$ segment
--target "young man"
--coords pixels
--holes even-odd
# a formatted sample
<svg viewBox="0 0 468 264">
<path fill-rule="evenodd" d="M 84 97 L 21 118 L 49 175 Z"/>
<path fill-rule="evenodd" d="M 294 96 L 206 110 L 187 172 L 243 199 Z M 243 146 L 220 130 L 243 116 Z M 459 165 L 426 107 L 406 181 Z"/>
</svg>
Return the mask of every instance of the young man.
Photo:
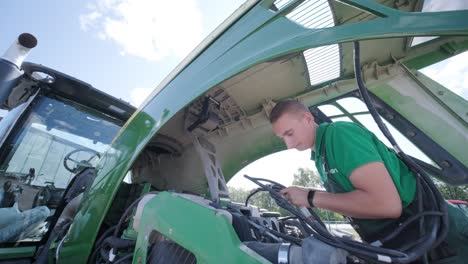
<svg viewBox="0 0 468 264">
<path fill-rule="evenodd" d="M 275 134 L 284 141 L 288 149 L 294 148 L 301 151 L 311 149 L 312 156 L 323 183 L 327 191 L 317 190 L 294 186 L 283 189 L 280 193 L 288 200 L 296 206 L 315 207 L 322 208 L 342 214 L 351 218 L 354 227 L 363 240 L 370 243 L 380 239 L 392 231 L 415 210 L 416 178 L 406 165 L 371 132 L 359 125 L 349 122 L 324 123 L 319 126 L 315 123 L 314 118 L 307 107 L 295 100 L 288 100 L 277 103 L 270 113 L 270 120 Z M 402 237 L 389 241 L 383 246 L 392 248 L 400 246 Z M 418 230 L 411 226 L 408 230 Z M 407 234 L 406 239 L 413 234 Z"/>
</svg>

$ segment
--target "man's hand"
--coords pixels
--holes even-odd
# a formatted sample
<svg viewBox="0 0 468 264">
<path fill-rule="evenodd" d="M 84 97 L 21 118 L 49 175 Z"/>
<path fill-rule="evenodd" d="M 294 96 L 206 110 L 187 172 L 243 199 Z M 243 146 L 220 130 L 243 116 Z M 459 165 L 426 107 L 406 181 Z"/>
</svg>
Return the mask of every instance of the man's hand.
<svg viewBox="0 0 468 264">
<path fill-rule="evenodd" d="M 283 189 L 279 192 L 283 197 L 294 205 L 300 207 L 305 207 L 310 208 L 310 205 L 307 198 L 308 198 L 308 194 L 310 190 L 310 189 L 302 187 L 296 186 L 291 186 Z"/>
<path fill-rule="evenodd" d="M 357 218 L 373 219 L 394 218 L 400 217 L 402 210 L 402 203 L 398 192 L 385 166 L 382 162 L 371 162 L 357 168 L 350 174 L 350 181 L 355 188 L 352 192 L 339 193 L 317 192 L 314 197 L 314 206 L 336 212 L 345 215 Z"/>
</svg>

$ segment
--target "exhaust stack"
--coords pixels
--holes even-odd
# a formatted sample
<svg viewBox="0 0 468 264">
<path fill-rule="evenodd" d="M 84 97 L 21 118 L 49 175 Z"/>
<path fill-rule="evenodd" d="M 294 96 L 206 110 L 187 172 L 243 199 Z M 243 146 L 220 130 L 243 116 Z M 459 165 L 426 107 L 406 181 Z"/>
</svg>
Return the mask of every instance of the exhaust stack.
<svg viewBox="0 0 468 264">
<path fill-rule="evenodd" d="M 23 74 L 21 67 L 22 64 L 31 49 L 37 45 L 37 40 L 32 34 L 26 33 L 22 33 L 18 38 L 10 47 L 4 54 L 0 59 L 0 108 L 5 109 L 6 107 L 5 105 L 12 90 L 16 85 L 19 79 Z"/>
<path fill-rule="evenodd" d="M 21 65 L 24 60 L 27 56 L 30 50 L 37 45 L 37 40 L 32 34 L 26 33 L 22 33 L 18 38 L 10 47 L 1 58 L 2 59 L 14 64 L 19 69 L 21 69 Z"/>
</svg>

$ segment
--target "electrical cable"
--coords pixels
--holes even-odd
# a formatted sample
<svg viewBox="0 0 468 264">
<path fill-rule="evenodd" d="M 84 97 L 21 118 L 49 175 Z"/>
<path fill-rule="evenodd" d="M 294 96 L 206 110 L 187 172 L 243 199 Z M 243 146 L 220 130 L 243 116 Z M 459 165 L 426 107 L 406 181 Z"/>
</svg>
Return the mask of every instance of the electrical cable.
<svg viewBox="0 0 468 264">
<path fill-rule="evenodd" d="M 395 231 L 388 235 L 384 238 L 379 241 L 382 243 L 382 244 L 394 238 L 398 235 L 406 228 L 416 220 L 418 220 L 420 217 L 428 215 L 441 216 L 442 214 L 441 212 L 437 211 L 426 211 L 417 214 L 406 219 L 404 223 L 399 226 Z"/>
<path fill-rule="evenodd" d="M 96 255 L 97 253 L 100 249 L 102 245 L 101 245 L 104 240 L 108 235 L 114 231 L 117 226 L 112 226 L 103 233 L 100 237 L 95 244 L 95 246 L 90 258 L 89 259 L 89 263 L 91 263 L 95 262 Z"/>
<path fill-rule="evenodd" d="M 358 242 L 344 238 L 338 238 L 330 234 L 327 229 L 322 227 L 322 225 L 313 222 L 302 215 L 302 213 L 293 206 L 278 193 L 267 185 L 265 185 L 259 182 L 264 180 L 271 183 L 276 184 L 275 182 L 259 178 L 255 178 L 245 175 L 243 176 L 247 178 L 268 191 L 272 197 L 278 204 L 278 205 L 294 214 L 302 222 L 306 222 L 308 225 L 304 225 L 312 235 L 323 242 L 336 247 L 342 248 L 364 259 L 369 259 L 376 260 L 384 258 L 389 258 L 396 263 L 408 263 L 407 260 L 417 259 L 418 255 L 414 254 L 407 255 L 409 254 L 395 250 L 377 247 L 371 245 Z M 409 220 L 412 222 L 419 218 L 430 215 L 440 215 L 440 212 L 428 212 L 416 215 Z M 423 238 L 426 240 L 430 237 L 428 235 Z M 409 225 L 409 224 L 404 224 L 403 229 Z M 309 224 L 312 228 L 308 227 Z M 418 242 L 423 242 L 422 240 Z"/>
<path fill-rule="evenodd" d="M 312 221 L 306 217 L 279 194 L 268 186 L 259 182 L 259 180 L 276 184 L 269 180 L 244 176 L 269 192 L 272 198 L 276 201 L 278 205 L 296 215 L 300 222 L 304 222 L 309 225 L 304 225 L 309 233 L 313 234 L 316 238 L 327 244 L 344 249 L 359 257 L 376 261 L 382 261 L 398 263 L 408 263 L 422 257 L 423 261 L 427 261 L 427 251 L 436 246 L 446 237 L 448 229 L 448 219 L 446 205 L 440 193 L 434 184 L 419 165 L 405 154 L 400 148 L 381 119 L 371 102 L 371 99 L 363 82 L 360 66 L 360 50 L 358 42 L 354 42 L 354 65 L 357 83 L 362 97 L 371 114 L 379 128 L 389 141 L 400 158 L 416 176 L 416 181 L 418 204 L 418 212 L 414 215 L 406 220 L 402 225 L 384 238 L 384 242 L 394 238 L 412 223 L 419 219 L 419 223 L 420 237 L 415 244 L 407 247 L 408 252 L 402 252 L 398 250 L 387 249 L 342 238 L 338 238 L 330 234 L 316 214 L 312 213 L 317 222 Z M 428 229 L 427 235 L 424 226 Z M 428 217 L 427 221 L 423 218 Z"/>
<path fill-rule="evenodd" d="M 156 194 L 160 192 L 149 192 L 144 195 L 138 198 L 128 206 L 124 212 L 119 220 L 119 221 L 114 232 L 114 236 L 116 237 L 119 235 L 120 229 L 127 216 L 141 200 L 141 199 L 147 195 L 152 194 Z"/>
<path fill-rule="evenodd" d="M 248 195 L 245 201 L 245 206 L 248 206 L 248 203 L 251 197 L 252 197 L 259 192 L 264 191 L 262 188 L 258 188 L 256 189 Z"/>
<path fill-rule="evenodd" d="M 130 253 L 120 258 L 113 263 L 115 264 L 121 263 L 133 257 L 133 253 Z"/>
<path fill-rule="evenodd" d="M 106 254 L 104 253 L 103 244 L 104 240 L 109 236 L 109 234 L 113 233 L 112 237 L 119 237 L 121 228 L 124 222 L 128 221 L 128 216 L 131 212 L 138 204 L 140 202 L 142 198 L 149 194 L 156 194 L 160 192 L 149 192 L 144 195 L 138 198 L 129 205 L 124 212 L 120 218 L 117 224 L 117 225 L 114 226 L 105 231 L 98 240 L 95 245 L 95 249 L 92 254 L 90 258 L 90 263 L 97 260 L 96 259 L 98 255 Z"/>
</svg>

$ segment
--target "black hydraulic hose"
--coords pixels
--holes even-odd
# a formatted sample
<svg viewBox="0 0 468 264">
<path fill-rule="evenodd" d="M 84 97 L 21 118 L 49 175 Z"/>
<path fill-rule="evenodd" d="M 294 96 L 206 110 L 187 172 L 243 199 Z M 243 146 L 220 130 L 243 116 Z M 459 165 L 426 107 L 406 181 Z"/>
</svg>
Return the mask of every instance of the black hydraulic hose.
<svg viewBox="0 0 468 264">
<path fill-rule="evenodd" d="M 426 211 L 417 214 L 409 218 L 393 232 L 384 238 L 380 240 L 382 244 L 394 238 L 399 234 L 406 228 L 415 221 L 419 219 L 420 217 L 429 216 L 441 216 L 442 214 L 441 212 L 437 211 Z"/>
<path fill-rule="evenodd" d="M 448 217 L 447 206 L 444 199 L 433 182 L 426 176 L 423 180 L 424 184 L 428 185 L 430 189 L 430 191 L 434 191 L 434 198 L 439 202 L 439 206 L 438 209 L 443 213 L 441 226 L 441 230 L 439 230 L 439 234 L 438 238 L 434 244 L 434 247 L 438 246 L 446 237 L 448 233 L 448 228 L 449 228 L 448 224 L 449 222 Z"/>
<path fill-rule="evenodd" d="M 355 244 L 351 245 L 343 243 L 345 242 L 329 233 L 327 229 L 318 224 L 311 221 L 302 215 L 303 214 L 299 211 L 274 190 L 269 194 L 277 201 L 278 205 L 289 211 L 298 217 L 299 221 L 307 223 L 302 225 L 308 230 L 308 235 L 312 235 L 323 242 L 336 247 L 342 248 L 349 251 L 360 255 L 364 255 L 374 259 L 378 257 L 377 255 L 390 255 L 396 257 L 407 256 L 400 252 L 395 251 L 371 246 L 360 243 Z M 258 185 L 263 188 L 268 189 L 269 187 L 261 183 L 264 179 L 259 178 L 255 178 L 245 175 L 243 176 L 252 181 Z M 277 183 L 268 180 L 268 182 Z M 312 229 L 309 227 L 311 225 Z"/>
<path fill-rule="evenodd" d="M 118 236 L 122 225 L 126 220 L 128 214 L 130 214 L 131 210 L 135 209 L 134 208 L 140 201 L 144 196 L 141 196 L 133 202 L 126 209 L 119 220 L 115 230 L 113 236 L 117 237 Z"/>
<path fill-rule="evenodd" d="M 380 129 L 393 146 L 397 154 L 421 181 L 429 186 L 429 196 L 437 202 L 431 205 L 438 211 L 442 212 L 442 223 L 436 220 L 434 225 L 428 225 L 432 227 L 430 238 L 419 245 L 418 246 L 407 259 L 400 260 L 403 264 L 412 260 L 409 259 L 413 259 L 415 254 L 420 256 L 425 254 L 431 247 L 436 246 L 446 237 L 448 229 L 448 219 L 446 205 L 440 193 L 421 167 L 413 160 L 406 155 L 400 148 L 390 133 L 378 114 L 371 102 L 371 100 L 362 79 L 362 75 L 360 67 L 360 51 L 359 42 L 355 41 L 354 44 L 354 66 L 357 84 L 362 97 L 372 116 Z M 418 206 L 420 210 L 425 209 L 421 206 Z M 440 230 L 438 230 L 439 224 L 441 225 Z M 437 232 L 439 235 L 437 238 Z"/>
<path fill-rule="evenodd" d="M 415 254 L 415 252 L 411 252 L 409 254 L 396 250 L 382 248 L 371 245 L 358 242 L 343 238 L 338 238 L 330 234 L 327 229 L 323 230 L 321 225 L 314 223 L 302 215 L 303 214 L 299 211 L 282 197 L 275 191 L 270 189 L 270 187 L 259 182 L 262 178 L 255 178 L 246 175 L 244 176 L 261 187 L 269 190 L 273 198 L 279 202 L 278 205 L 291 212 L 298 218 L 300 222 L 305 223 L 303 226 L 308 229 L 308 232 L 321 241 L 335 247 L 341 248 L 365 259 L 377 260 L 382 259 L 396 263 L 407 263 L 415 260 L 420 257 L 420 254 Z M 434 228 L 431 234 L 426 235 L 423 240 L 418 241 L 421 243 L 428 244 L 427 240 L 431 240 L 430 236 L 434 237 L 436 235 Z M 431 219 L 430 224 L 437 225 L 438 219 Z M 422 215 L 414 218 L 422 217 Z M 269 179 L 268 182 L 272 182 Z"/>
<path fill-rule="evenodd" d="M 418 212 L 422 212 L 424 210 L 423 205 L 424 207 L 423 203 L 422 198 L 425 192 L 421 185 L 421 180 L 420 178 L 416 178 L 417 185 L 417 189 L 416 189 L 418 197 L 418 205 L 417 203 Z M 419 231 L 420 235 L 424 235 L 425 234 L 424 227 L 424 219 L 421 219 L 420 223 L 419 221 Z"/>
<path fill-rule="evenodd" d="M 304 228 L 303 223 L 300 222 L 300 220 L 295 220 L 291 219 L 292 217 L 288 219 L 281 219 L 280 221 L 284 223 L 286 225 L 293 226 L 299 229 L 301 233 L 305 235 L 307 233 Z M 293 217 L 296 219 L 297 219 L 297 217 Z"/>
<path fill-rule="evenodd" d="M 113 233 L 113 237 L 118 237 L 120 232 L 121 227 L 125 221 L 126 221 L 127 217 L 134 208 L 141 200 L 144 197 L 149 194 L 156 194 L 159 192 L 149 192 L 144 195 L 138 198 L 129 205 L 124 212 L 120 218 L 117 225 L 114 226 L 105 231 L 97 241 L 95 244 L 95 249 L 90 258 L 90 262 L 94 261 L 98 254 L 102 254 L 103 249 L 104 241 L 111 233 Z"/>
<path fill-rule="evenodd" d="M 282 188 L 286 188 L 283 185 L 267 179 L 258 178 L 254 178 L 244 174 L 244 177 L 252 181 L 264 189 L 268 191 L 270 195 L 275 201 L 279 206 L 287 210 L 296 215 L 299 219 L 303 220 L 308 223 L 311 222 L 299 211 L 298 211 L 296 207 L 292 205 L 283 197 L 279 194 L 277 190 L 275 190 L 269 186 L 261 183 L 260 181 L 265 181 L 270 183 L 274 186 L 278 186 Z M 309 210 L 315 220 L 326 230 L 325 224 L 321 220 L 315 212 L 311 210 Z M 322 234 L 323 236 L 327 236 L 330 238 L 334 237 L 326 231 L 327 234 Z"/>
<path fill-rule="evenodd" d="M 302 241 L 302 239 L 288 235 L 282 233 L 272 229 L 268 229 L 272 234 L 277 236 L 285 240 L 293 243 L 297 245 L 301 245 Z"/>
<path fill-rule="evenodd" d="M 244 175 L 244 177 L 248 178 L 250 181 L 252 178 L 256 180 L 258 181 L 256 182 L 260 181 L 267 182 L 273 185 L 279 186 L 281 189 L 286 188 L 285 186 L 279 183 L 268 179 L 262 178 L 254 178 L 247 175 Z M 262 187 L 265 185 L 262 185 L 264 184 L 260 185 Z"/>
<path fill-rule="evenodd" d="M 112 236 L 105 239 L 103 243 L 106 245 L 110 246 L 112 248 L 116 249 L 120 249 L 127 248 L 135 246 L 136 242 L 135 240 L 119 238 L 115 237 Z"/>
<path fill-rule="evenodd" d="M 114 236 L 116 237 L 119 235 L 120 229 L 123 223 L 126 219 L 127 215 L 133 210 L 135 206 L 137 206 L 141 199 L 147 195 L 150 194 L 156 194 L 159 192 L 149 192 L 144 195 L 138 198 L 128 206 L 124 212 L 119 220 L 119 221 L 114 232 Z"/>
<path fill-rule="evenodd" d="M 114 232 L 117 227 L 118 226 L 112 226 L 103 233 L 98 240 L 95 245 L 98 245 L 102 243 L 106 237 L 110 235 L 111 232 Z"/>
<path fill-rule="evenodd" d="M 291 205 L 277 192 L 281 189 L 287 188 L 285 186 L 271 180 L 260 178 L 255 178 L 256 180 L 268 182 L 272 184 L 272 188 L 265 189 L 267 190 L 265 191 L 269 191 L 272 197 L 277 203 L 279 202 L 281 203 L 286 202 L 286 205 Z M 316 221 L 325 229 L 326 229 L 326 227 L 322 220 L 320 218 L 314 211 L 309 209 L 309 212 L 315 220 Z M 296 211 L 298 211 L 297 210 L 294 206 L 290 208 Z"/>
<path fill-rule="evenodd" d="M 416 189 L 418 197 L 418 205 L 417 203 L 418 212 L 423 212 L 424 208 L 424 203 L 423 205 L 422 197 L 426 195 L 424 195 L 424 190 L 421 185 L 421 179 L 418 177 L 416 177 Z M 425 235 L 426 234 L 425 225 L 425 221 L 424 217 L 422 217 L 419 222 L 419 235 L 420 237 Z M 422 256 L 423 262 L 424 264 L 428 264 L 428 256 L 427 252 Z M 400 234 L 403 229 L 402 229 L 397 232 L 396 230 L 393 234 Z"/>
<path fill-rule="evenodd" d="M 258 188 L 256 189 L 248 195 L 245 202 L 245 206 L 248 206 L 248 202 L 251 198 L 251 197 L 259 192 L 264 191 L 269 191 L 262 188 Z M 271 188 L 275 190 L 280 190 L 286 187 L 277 183 L 274 184 L 272 184 Z M 263 179 L 261 180 L 265 180 L 267 179 Z"/>
<path fill-rule="evenodd" d="M 436 241 L 433 246 L 434 247 L 438 246 L 445 238 L 448 232 L 448 217 L 447 208 L 444 200 L 440 192 L 436 188 L 434 184 L 427 176 L 426 178 L 422 180 L 423 185 L 428 189 L 429 193 L 431 193 L 430 197 L 431 199 L 431 203 L 436 204 L 438 200 L 440 204 L 440 206 L 436 208 L 439 209 L 442 213 L 443 214 L 441 218 L 442 221 L 439 232 L 439 235 Z"/>
<path fill-rule="evenodd" d="M 367 89 L 363 83 L 359 55 L 360 57 L 359 43 L 355 41 L 355 52 L 354 63 L 356 78 L 361 95 L 375 121 L 382 132 L 387 138 L 393 146 L 397 154 L 415 175 L 417 180 L 418 210 L 418 214 L 406 220 L 402 226 L 384 238 L 384 242 L 393 238 L 405 228 L 413 222 L 420 218 L 420 231 L 427 231 L 422 227 L 427 226 L 429 232 L 423 235 L 413 244 L 407 247 L 408 253 L 379 247 L 333 236 L 322 225 L 312 222 L 274 190 L 267 186 L 259 182 L 259 180 L 277 184 L 269 180 L 244 176 L 269 192 L 273 199 L 282 207 L 297 216 L 301 223 L 305 222 L 304 227 L 309 231 L 307 232 L 323 242 L 336 247 L 342 248 L 364 259 L 378 261 L 398 263 L 409 263 L 423 256 L 426 260 L 425 254 L 431 247 L 439 244 L 446 236 L 448 229 L 448 222 L 446 205 L 440 193 L 434 184 L 419 165 L 402 151 L 392 136 L 383 122 L 372 104 Z M 323 223 L 318 216 L 314 215 L 319 222 Z M 428 202 L 427 208 L 424 207 L 424 201 Z M 427 222 L 423 217 L 428 217 Z M 428 212 L 423 212 L 423 210 L 428 210 Z"/>
<path fill-rule="evenodd" d="M 50 247 L 55 240 L 59 237 L 65 234 L 68 230 L 71 224 L 71 220 L 65 220 L 59 224 L 55 225 L 55 226 L 50 234 L 50 235 L 45 244 L 38 250 L 38 254 L 36 255 L 34 263 L 42 263 L 46 262 L 49 257 L 49 251 Z M 54 257 L 54 261 L 55 263 L 55 259 Z"/>
<path fill-rule="evenodd" d="M 122 263 L 127 260 L 131 259 L 133 257 L 133 253 L 130 253 L 128 254 L 124 256 L 123 256 L 114 262 L 114 264 Z"/>
<path fill-rule="evenodd" d="M 379 115 L 374 107 L 371 102 L 371 99 L 366 88 L 362 79 L 362 75 L 360 67 L 360 49 L 359 42 L 355 41 L 354 44 L 354 63 L 355 77 L 358 85 L 359 91 L 362 97 L 364 102 L 369 110 L 370 113 L 376 122 L 379 128 L 395 149 L 398 153 L 401 151 L 398 145 L 391 134 L 388 129 L 382 121 Z"/>
<path fill-rule="evenodd" d="M 104 232 L 96 242 L 95 244 L 95 248 L 89 260 L 90 263 L 94 263 L 95 262 L 95 258 L 97 253 L 100 249 L 105 238 L 109 236 L 115 230 L 116 226 L 112 226 Z"/>
<path fill-rule="evenodd" d="M 261 188 L 257 188 L 256 190 L 250 193 L 247 197 L 245 201 L 245 206 L 248 206 L 248 203 L 251 197 L 255 195 L 257 193 L 263 190 Z"/>
<path fill-rule="evenodd" d="M 421 243 L 422 243 L 423 240 L 427 239 L 426 236 L 422 236 L 424 237 L 421 237 L 416 240 L 412 241 L 409 243 L 405 245 L 401 248 L 399 249 L 402 251 L 406 251 Z"/>
</svg>

